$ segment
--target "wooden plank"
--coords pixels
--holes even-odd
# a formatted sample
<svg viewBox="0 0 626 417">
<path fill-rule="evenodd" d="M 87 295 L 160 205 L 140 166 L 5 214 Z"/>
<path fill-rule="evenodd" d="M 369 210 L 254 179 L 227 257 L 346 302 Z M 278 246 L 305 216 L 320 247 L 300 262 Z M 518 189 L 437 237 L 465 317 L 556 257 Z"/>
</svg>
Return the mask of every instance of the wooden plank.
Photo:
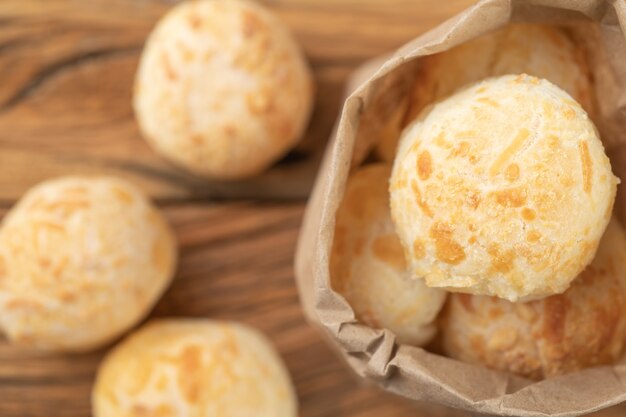
<svg viewBox="0 0 626 417">
<path fill-rule="evenodd" d="M 249 203 L 214 205 L 197 203 L 167 208 L 166 212 L 178 235 L 181 247 L 182 257 L 177 278 L 154 312 L 153 317 L 183 316 L 212 318 L 241 321 L 257 327 L 270 336 L 287 364 L 298 391 L 303 416 L 417 416 L 417 406 L 370 387 L 359 386 L 358 382 L 323 341 L 315 329 L 306 325 L 298 303 L 292 270 L 292 257 L 303 208 L 302 204 L 261 205 Z M 0 341 L 0 413 L 3 417 L 50 416 L 53 409 L 57 417 L 84 417 L 90 415 L 89 395 L 96 368 L 105 350 L 89 354 L 68 356 L 26 353 Z M 455 415 L 443 408 L 430 406 L 429 416 L 439 417 Z"/>
<path fill-rule="evenodd" d="M 0 201 L 12 201 L 34 184 L 49 177 L 72 173 L 106 173 L 124 176 L 138 183 L 156 198 L 167 201 L 191 198 L 301 198 L 306 196 L 312 183 L 321 152 L 340 108 L 344 82 L 351 71 L 366 59 L 391 50 L 467 5 L 469 0 L 444 1 L 435 8 L 432 1 L 415 3 L 407 0 L 393 0 L 383 6 L 376 1 L 360 2 L 352 0 L 281 0 L 267 2 L 292 29 L 303 46 L 313 68 L 318 87 L 315 111 L 309 128 L 299 148 L 266 174 L 251 180 L 234 183 L 209 182 L 189 175 L 174 167 L 153 153 L 141 139 L 130 106 L 132 81 L 144 40 L 156 20 L 172 3 L 163 1 L 95 0 L 80 2 L 64 0 L 3 0 L 0 5 L 0 186 Z"/>
<path fill-rule="evenodd" d="M 167 207 L 165 212 L 176 231 L 181 247 L 182 256 L 177 277 L 169 290 L 153 312 L 152 317 L 204 317 L 245 322 L 265 332 L 273 341 L 288 367 L 298 392 L 302 417 L 332 417 L 336 416 L 365 417 L 393 416 L 432 417 L 462 417 L 468 414 L 429 404 L 416 404 L 361 384 L 322 339 L 316 329 L 307 325 L 300 309 L 293 277 L 292 258 L 303 209 L 302 203 L 278 204 L 243 203 L 216 204 L 200 203 L 183 204 Z M 0 415 L 4 417 L 49 417 L 53 411 L 55 417 L 86 417 L 90 415 L 90 391 L 97 366 L 106 350 L 80 355 L 49 355 L 21 351 L 0 340 Z M 596 417 L 616 417 L 624 415 L 626 408 L 622 407 L 599 413 Z"/>
</svg>

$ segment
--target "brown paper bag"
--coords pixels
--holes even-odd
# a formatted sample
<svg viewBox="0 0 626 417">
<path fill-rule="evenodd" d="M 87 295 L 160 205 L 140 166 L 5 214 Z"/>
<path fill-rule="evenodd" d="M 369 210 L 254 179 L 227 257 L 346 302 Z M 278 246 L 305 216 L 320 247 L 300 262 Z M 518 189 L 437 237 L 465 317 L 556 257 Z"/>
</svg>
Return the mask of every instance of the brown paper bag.
<svg viewBox="0 0 626 417">
<path fill-rule="evenodd" d="M 613 366 L 598 367 L 538 382 L 534 382 L 508 374 L 453 360 L 416 347 L 396 344 L 393 334 L 386 330 L 376 330 L 357 323 L 353 312 L 345 300 L 330 288 L 329 259 L 333 238 L 335 213 L 342 198 L 345 184 L 352 162 L 359 163 L 370 148 L 372 139 L 358 132 L 363 113 L 387 118 L 395 106 L 401 106 L 405 82 L 419 62 L 419 57 L 446 50 L 511 22 L 538 22 L 571 26 L 579 41 L 586 43 L 596 86 L 597 122 L 616 174 L 626 180 L 626 3 L 622 0 L 485 0 L 402 47 L 380 65 L 369 63 L 378 69 L 362 83 L 352 80 L 358 86 L 345 102 L 333 139 L 330 143 L 319 173 L 305 216 L 296 255 L 296 274 L 303 307 L 309 319 L 320 326 L 357 374 L 394 393 L 416 400 L 426 400 L 476 412 L 503 415 L 538 416 L 576 416 L 626 401 L 626 357 Z M 626 208 L 623 192 L 618 192 L 618 203 L 616 207 L 623 221 Z M 355 77 L 362 78 L 369 70 L 363 69 Z M 368 127 L 376 126 L 376 120 L 367 120 Z"/>
</svg>

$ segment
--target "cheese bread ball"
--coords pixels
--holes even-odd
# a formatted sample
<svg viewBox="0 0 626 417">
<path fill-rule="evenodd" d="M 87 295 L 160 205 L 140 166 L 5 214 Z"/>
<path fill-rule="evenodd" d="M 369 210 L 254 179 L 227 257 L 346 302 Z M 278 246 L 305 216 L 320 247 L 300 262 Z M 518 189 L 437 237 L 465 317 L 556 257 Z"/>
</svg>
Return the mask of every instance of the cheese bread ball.
<svg viewBox="0 0 626 417">
<path fill-rule="evenodd" d="M 313 95 L 312 76 L 299 47 L 283 23 L 260 5 L 242 0 L 200 0 L 182 3 L 174 8 L 159 22 L 147 42 L 137 71 L 134 98 L 135 113 L 144 136 L 156 151 L 180 166 L 198 175 L 222 179 L 238 179 L 259 174 L 286 153 L 299 140 L 308 121 Z"/>
<path fill-rule="evenodd" d="M 241 324 L 203 320 L 168 319 L 153 321 L 129 336 L 110 352 L 100 366 L 92 395 L 93 417 L 133 417 L 156 416 L 179 417 L 240 417 L 247 416 L 270 417 L 297 417 L 297 399 L 287 371 L 281 360 L 267 339 L 258 332 Z"/>
<path fill-rule="evenodd" d="M 415 278 L 424 278 L 428 286 L 445 288 L 451 291 L 496 296 L 512 301 L 536 299 L 563 292 L 592 259 L 610 217 L 618 181 L 614 176 L 595 127 L 579 104 L 563 91 L 547 81 L 524 75 L 511 75 L 487 80 L 471 86 L 440 102 L 403 132 L 390 183 L 392 215 L 396 230 L 406 251 L 411 271 Z"/>
<path fill-rule="evenodd" d="M 375 164 L 362 167 L 348 180 L 343 201 L 337 212 L 335 234 L 330 264 L 332 287 L 346 298 L 360 321 L 374 328 L 386 328 L 395 333 L 400 343 L 424 345 L 435 335 L 436 327 L 433 323 L 445 300 L 445 291 L 426 287 L 422 280 L 412 280 L 408 274 L 402 247 L 391 222 L 389 207 L 388 180 L 391 168 L 385 164 Z"/>
<path fill-rule="evenodd" d="M 483 364 L 491 368 L 514 373 L 535 379 L 552 376 L 596 365 L 612 363 L 620 357 L 626 335 L 626 239 L 623 231 L 617 221 L 612 219 L 601 242 L 595 259 L 580 275 L 565 293 L 526 303 L 512 303 L 498 298 L 463 294 L 451 294 L 446 306 L 441 328 L 445 350 L 451 356 L 467 362 Z"/>
<path fill-rule="evenodd" d="M 593 112 L 592 89 L 589 72 L 582 48 L 575 44 L 565 31 L 557 27 L 537 24 L 525 24 L 510 24 L 502 29 L 482 36 L 441 53 L 421 58 L 414 86 L 409 94 L 409 106 L 404 125 L 415 119 L 427 105 L 447 97 L 460 87 L 494 76 L 524 73 L 548 80 L 569 93 L 589 113 Z M 377 153 L 384 161 L 393 161 L 397 146 L 400 128 L 395 129 L 396 134 L 392 134 L 394 130 L 389 127 L 385 130 L 391 134 L 382 136 L 377 146 Z"/>
<path fill-rule="evenodd" d="M 14 344 L 52 351 L 82 351 L 98 347 L 119 336 L 146 316 L 171 281 L 174 273 L 177 256 L 175 239 L 167 223 L 142 192 L 125 180 L 103 177 L 65 177 L 45 182 L 31 189 L 6 216 L 0 229 L 0 257 L 3 261 L 0 270 L 0 327 Z"/>
</svg>

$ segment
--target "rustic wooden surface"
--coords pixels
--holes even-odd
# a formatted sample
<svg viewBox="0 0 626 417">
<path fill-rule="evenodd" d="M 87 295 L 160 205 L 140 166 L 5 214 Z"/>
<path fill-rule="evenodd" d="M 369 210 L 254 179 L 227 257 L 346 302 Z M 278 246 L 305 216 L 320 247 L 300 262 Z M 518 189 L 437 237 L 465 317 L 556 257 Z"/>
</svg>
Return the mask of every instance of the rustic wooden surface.
<svg viewBox="0 0 626 417">
<path fill-rule="evenodd" d="M 472 1 L 358 0 L 269 0 L 265 1 L 294 30 L 313 66 L 318 85 L 316 110 L 308 132 L 298 151 L 263 178 L 240 184 L 210 184 L 185 175 L 154 155 L 140 139 L 130 106 L 130 87 L 142 44 L 153 23 L 173 2 L 148 0 L 0 0 L 0 216 L 31 185 L 46 178 L 69 173 L 109 173 L 124 176 L 140 184 L 159 202 L 178 234 L 181 245 L 181 264 L 175 282 L 152 315 L 206 317 L 243 321 L 259 328 L 272 338 L 286 362 L 298 390 L 302 417 L 342 416 L 351 417 L 382 416 L 459 417 L 465 414 L 426 404 L 417 405 L 358 383 L 312 328 L 306 325 L 299 307 L 293 277 L 293 253 L 304 206 L 304 201 L 278 202 L 274 200 L 303 196 L 311 185 L 317 156 L 331 129 L 339 109 L 344 81 L 349 73 L 364 60 L 390 50 L 466 7 Z M 75 356 L 51 356 L 20 352 L 0 339 L 0 417 L 84 417 L 90 415 L 89 395 L 96 367 L 105 351 Z M 216 202 L 229 197 L 262 197 L 264 201 Z M 616 417 L 626 414 L 625 408 L 603 412 L 602 417 Z"/>
<path fill-rule="evenodd" d="M 318 88 L 315 112 L 309 129 L 300 147 L 273 169 L 259 178 L 235 184 L 202 181 L 178 170 L 154 154 L 140 138 L 130 105 L 132 80 L 143 43 L 154 23 L 174 2 L 161 0 L 1 0 L 0 5 L 0 147 L 0 201 L 11 202 L 23 192 L 24 188 L 51 176 L 73 173 L 109 173 L 129 177 L 161 201 L 183 201 L 193 198 L 265 197 L 282 198 L 305 197 L 312 183 L 320 153 L 338 112 L 344 82 L 349 72 L 366 59 L 390 50 L 465 7 L 470 0 L 455 0 L 446 2 L 399 0 L 275 0 L 266 2 L 292 28 L 303 46 L 314 70 Z"/>
</svg>

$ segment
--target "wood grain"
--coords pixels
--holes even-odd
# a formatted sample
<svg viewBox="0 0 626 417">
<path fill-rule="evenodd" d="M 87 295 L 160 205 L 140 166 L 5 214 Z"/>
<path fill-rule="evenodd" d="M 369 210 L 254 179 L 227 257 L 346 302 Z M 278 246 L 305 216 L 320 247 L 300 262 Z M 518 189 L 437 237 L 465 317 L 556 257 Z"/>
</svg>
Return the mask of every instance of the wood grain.
<svg viewBox="0 0 626 417">
<path fill-rule="evenodd" d="M 129 103 L 133 75 L 145 37 L 156 20 L 173 2 L 149 0 L 1 0 L 0 5 L 0 208 L 0 217 L 28 187 L 46 178 L 71 173 L 106 173 L 124 176 L 141 185 L 160 205 L 175 228 L 181 247 L 181 262 L 176 280 L 154 311 L 153 316 L 190 316 L 242 321 L 257 327 L 270 336 L 285 360 L 297 387 L 302 417 L 371 416 L 459 417 L 468 415 L 433 405 L 412 403 L 360 383 L 302 317 L 293 278 L 293 252 L 305 203 L 244 201 L 217 204 L 213 200 L 235 198 L 291 199 L 305 196 L 313 180 L 318 158 L 338 113 L 346 77 L 363 61 L 395 48 L 469 5 L 471 0 L 434 1 L 394 0 L 279 0 L 265 1 L 294 31 L 314 69 L 318 87 L 315 113 L 308 131 L 298 150 L 261 178 L 242 183 L 208 183 L 181 172 L 152 153 L 139 136 Z M 0 339 L 0 417 L 85 417 L 90 415 L 90 391 L 96 368 L 106 350 L 74 356 L 36 354 L 19 351 Z M 602 417 L 623 416 L 626 408 L 614 408 Z"/>
<path fill-rule="evenodd" d="M 89 0 L 85 1 L 57 0 L 1 0 L 0 5 L 0 147 L 0 201 L 13 201 L 27 187 L 47 178 L 68 173 L 108 173 L 127 177 L 138 183 L 153 196 L 162 201 L 179 201 L 191 198 L 304 198 L 310 189 L 321 153 L 340 107 L 345 79 L 352 70 L 366 59 L 391 50 L 467 5 L 469 0 L 456 0 L 440 5 L 433 12 L 432 2 L 415 3 L 407 0 L 394 0 L 383 5 L 374 0 L 363 2 L 351 0 L 274 0 L 266 3 L 290 26 L 301 43 L 314 71 L 317 85 L 316 107 L 309 128 L 300 146 L 264 175 L 251 180 L 234 183 L 208 182 L 185 173 L 166 162 L 150 151 L 138 132 L 130 104 L 133 78 L 144 40 L 156 21 L 172 3 L 153 0 Z"/>
<path fill-rule="evenodd" d="M 418 406 L 372 388 L 362 387 L 321 339 L 315 330 L 305 324 L 298 302 L 293 280 L 292 257 L 303 208 L 301 203 L 281 204 L 233 203 L 218 205 L 194 203 L 167 207 L 166 214 L 178 233 L 182 256 L 177 277 L 164 298 L 156 307 L 152 317 L 170 316 L 203 317 L 242 321 L 258 328 L 270 336 L 287 364 L 297 388 L 301 407 L 301 416 L 420 416 Z M 52 356 L 22 352 L 0 341 L 0 416 L 42 416 L 82 417 L 90 415 L 89 395 L 96 368 L 106 349 L 91 354 L 67 356 Z M 453 412 L 439 407 L 422 405 L 430 410 L 429 416 L 456 416 Z"/>
</svg>

